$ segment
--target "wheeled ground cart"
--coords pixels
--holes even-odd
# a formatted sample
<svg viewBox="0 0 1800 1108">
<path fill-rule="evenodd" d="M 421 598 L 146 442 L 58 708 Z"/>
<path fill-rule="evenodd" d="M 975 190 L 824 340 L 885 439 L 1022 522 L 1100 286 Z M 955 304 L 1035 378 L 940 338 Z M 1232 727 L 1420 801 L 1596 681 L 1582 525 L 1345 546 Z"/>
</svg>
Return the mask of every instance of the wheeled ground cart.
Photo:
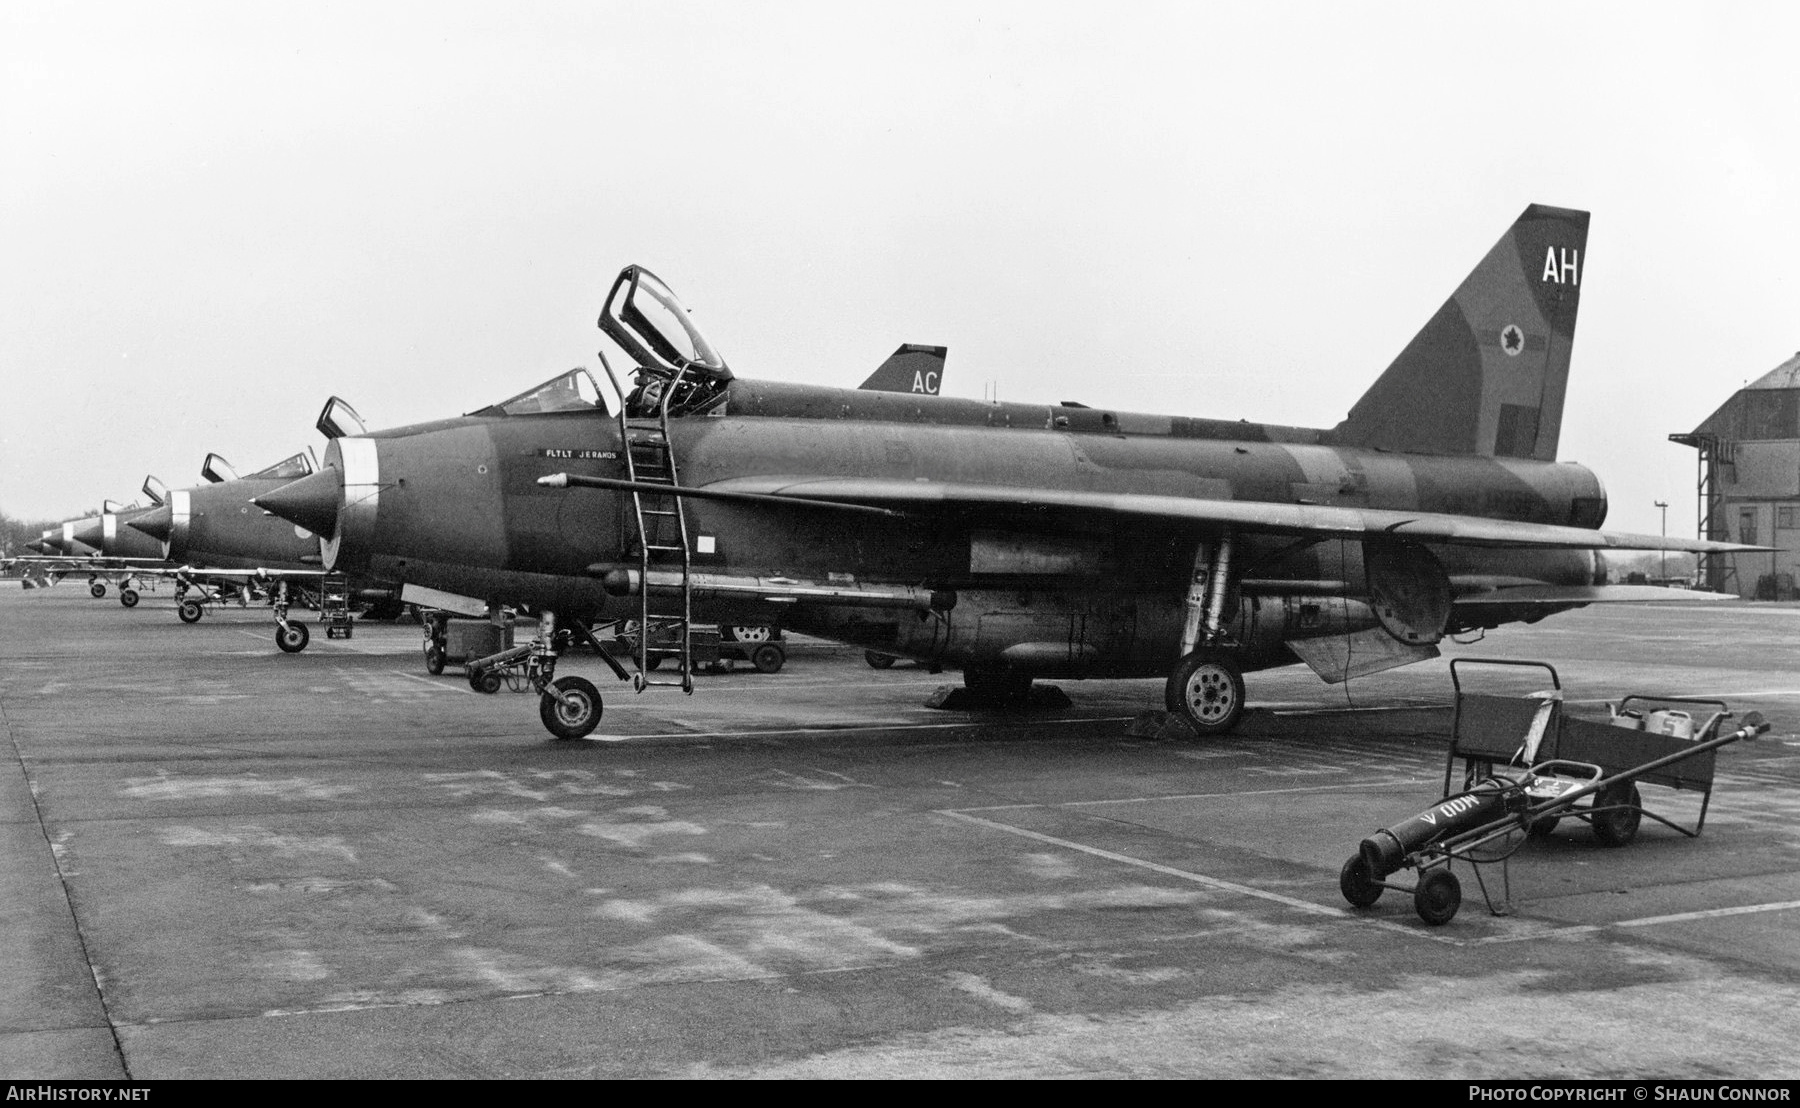
<svg viewBox="0 0 1800 1108">
<path fill-rule="evenodd" d="M 1564 716 L 1559 677 L 1546 663 L 1458 658 L 1450 664 L 1456 698 L 1443 798 L 1425 811 L 1366 837 L 1340 871 L 1340 891 L 1354 907 L 1371 907 L 1387 889 L 1412 893 L 1417 914 L 1429 925 L 1442 925 L 1454 917 L 1461 903 L 1461 885 L 1450 864 L 1459 860 L 1470 863 L 1490 912 L 1500 916 L 1510 911 L 1509 859 L 1530 837 L 1548 834 L 1561 819 L 1572 818 L 1588 823 L 1600 841 L 1614 847 L 1630 843 L 1645 815 L 1692 838 L 1700 835 L 1711 796 L 1716 749 L 1769 730 L 1758 712 L 1745 715 L 1736 730 L 1720 735 L 1720 724 L 1733 716 L 1721 700 L 1633 695 L 1624 699 L 1606 723 Z M 1531 666 L 1547 671 L 1553 688 L 1528 697 L 1501 697 L 1467 691 L 1459 666 Z M 1704 792 L 1700 815 L 1692 829 L 1643 807 L 1639 782 Z M 1498 904 L 1482 876 L 1482 865 L 1501 865 L 1501 893 Z M 1387 880 L 1402 869 L 1416 869 L 1419 878 L 1410 889 Z M 1466 767 L 1461 792 L 1450 793 L 1451 775 L 1459 757 Z"/>
</svg>

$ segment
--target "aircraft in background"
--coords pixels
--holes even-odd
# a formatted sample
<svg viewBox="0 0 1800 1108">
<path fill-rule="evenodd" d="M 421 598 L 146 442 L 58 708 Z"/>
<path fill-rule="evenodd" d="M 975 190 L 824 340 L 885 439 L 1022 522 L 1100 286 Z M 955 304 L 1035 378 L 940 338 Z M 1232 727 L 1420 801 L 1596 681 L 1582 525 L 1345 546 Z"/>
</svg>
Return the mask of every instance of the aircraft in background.
<svg viewBox="0 0 1800 1108">
<path fill-rule="evenodd" d="M 333 440 L 321 471 L 257 501 L 325 537 L 324 564 L 474 596 L 528 597 L 541 622 L 529 663 L 546 725 L 562 738 L 587 733 L 601 715 L 599 692 L 581 677 L 556 678 L 548 646 L 558 611 L 622 610 L 679 630 L 696 618 L 750 622 L 776 612 L 787 627 L 962 672 L 970 692 L 1002 702 L 1021 700 L 1037 676 L 1163 677 L 1166 706 L 1202 734 L 1230 731 L 1245 708 L 1244 672 L 1302 661 L 1332 682 L 1435 656 L 1441 638 L 1614 599 L 1693 599 L 1687 591 L 1609 585 L 1599 550 L 1735 550 L 1737 545 L 1600 531 L 1607 499 L 1592 471 L 1555 460 L 1585 253 L 1588 213 L 1534 205 L 1526 210 L 1335 428 L 1310 428 L 924 396 L 808 392 L 804 403 L 780 403 L 790 386 L 737 380 L 670 290 L 646 270 L 627 268 L 609 293 L 600 326 L 638 361 L 636 386 L 615 411 L 596 404 L 561 422 L 448 420 Z M 649 677 L 640 662 L 635 686 L 691 682 Z"/>
<path fill-rule="evenodd" d="M 305 624 L 288 616 L 292 603 L 303 602 L 319 608 L 331 636 L 350 637 L 350 600 L 393 601 L 390 591 L 353 590 L 348 580 L 321 567 L 316 537 L 249 505 L 251 497 L 316 471 L 312 452 L 304 450 L 243 478 L 218 454 L 209 454 L 201 469 L 202 484 L 164 492 L 162 504 L 127 521 L 137 541 L 152 541 L 172 567 L 155 572 L 175 582 L 178 618 L 185 623 L 199 622 L 208 606 L 235 600 L 243 607 L 261 591 L 266 595 L 275 623 L 275 641 L 282 651 L 296 654 L 307 647 L 311 633 Z M 340 401 L 341 409 L 352 420 L 355 413 Z"/>
</svg>

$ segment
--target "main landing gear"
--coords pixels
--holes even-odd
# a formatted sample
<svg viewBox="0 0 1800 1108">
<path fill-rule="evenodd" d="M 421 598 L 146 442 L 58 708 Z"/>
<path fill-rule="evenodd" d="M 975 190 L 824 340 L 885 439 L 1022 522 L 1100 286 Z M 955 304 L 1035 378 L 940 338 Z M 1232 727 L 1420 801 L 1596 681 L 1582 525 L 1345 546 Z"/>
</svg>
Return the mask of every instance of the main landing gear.
<svg viewBox="0 0 1800 1108">
<path fill-rule="evenodd" d="M 1198 545 L 1184 608 L 1184 621 L 1180 656 L 1165 684 L 1165 703 L 1168 711 L 1182 718 L 1201 739 L 1228 733 L 1239 724 L 1246 704 L 1242 668 L 1233 655 L 1225 622 L 1231 585 L 1232 536 L 1228 532 L 1215 541 Z"/>
<path fill-rule="evenodd" d="M 1180 716 L 1204 738 L 1233 731 L 1241 719 L 1245 704 L 1245 688 L 1241 671 L 1224 650 L 1201 649 L 1190 652 L 1179 661 L 1167 680 L 1165 688 L 1165 702 L 1169 711 Z"/>
</svg>

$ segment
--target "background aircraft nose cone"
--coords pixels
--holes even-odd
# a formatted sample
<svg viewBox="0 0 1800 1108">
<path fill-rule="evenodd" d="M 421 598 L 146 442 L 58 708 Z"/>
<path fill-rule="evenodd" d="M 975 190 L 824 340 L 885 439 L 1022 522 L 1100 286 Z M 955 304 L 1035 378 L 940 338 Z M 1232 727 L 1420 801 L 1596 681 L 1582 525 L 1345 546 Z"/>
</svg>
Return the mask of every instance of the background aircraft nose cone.
<svg viewBox="0 0 1800 1108">
<path fill-rule="evenodd" d="M 73 536 L 76 541 L 98 548 L 103 545 L 104 531 L 104 525 L 101 518 L 91 518 L 76 524 L 73 530 Z"/>
<path fill-rule="evenodd" d="M 159 541 L 168 542 L 172 532 L 173 512 L 168 506 L 160 506 L 128 522 L 129 526 L 146 534 Z"/>
<path fill-rule="evenodd" d="M 34 540 L 26 544 L 26 548 L 40 554 L 47 554 L 51 549 L 43 540 L 39 540 Z"/>
<path fill-rule="evenodd" d="M 341 497 L 341 475 L 336 468 L 326 468 L 252 499 L 253 504 L 319 535 L 330 538 L 336 535 L 338 510 Z"/>
</svg>

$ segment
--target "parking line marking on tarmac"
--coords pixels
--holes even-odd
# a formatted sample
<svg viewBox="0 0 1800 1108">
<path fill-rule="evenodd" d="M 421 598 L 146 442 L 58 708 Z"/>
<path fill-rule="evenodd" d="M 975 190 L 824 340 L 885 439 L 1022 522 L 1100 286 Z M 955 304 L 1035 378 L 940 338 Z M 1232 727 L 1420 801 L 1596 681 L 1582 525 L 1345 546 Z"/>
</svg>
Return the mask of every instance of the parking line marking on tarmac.
<svg viewBox="0 0 1800 1108">
<path fill-rule="evenodd" d="M 1416 784 L 1417 778 L 1399 778 L 1387 780 L 1340 783 L 1326 785 L 1247 791 L 1180 794 L 1060 802 L 1058 807 L 1075 807 L 1172 801 L 1265 796 Z M 963 813 L 1011 810 L 1048 807 L 1042 803 L 1028 803 L 975 807 L 954 810 Z"/>
<path fill-rule="evenodd" d="M 1490 945 L 1542 938 L 1559 938 L 1603 931 L 1615 928 L 1633 928 L 1787 910 L 1800 909 L 1800 901 L 1785 901 L 1714 909 L 1622 920 L 1601 924 L 1579 925 L 1511 936 L 1493 936 L 1469 941 L 1469 945 Z"/>
<path fill-rule="evenodd" d="M 990 820 L 960 810 L 944 809 L 938 814 L 980 826 L 1147 870 L 1221 891 L 1272 902 L 1309 914 L 1344 920 L 1450 945 L 1464 945 L 1466 940 L 1423 931 L 1387 920 L 1356 915 L 1346 910 L 1206 875 Z"/>
<path fill-rule="evenodd" d="M 399 670 L 392 670 L 391 673 L 425 684 L 429 687 L 439 691 L 468 693 L 472 695 L 476 695 L 474 690 L 465 684 L 461 686 Z"/>
<path fill-rule="evenodd" d="M 1147 870 L 1221 891 L 1280 904 L 1313 915 L 1340 919 L 1453 946 L 1495 945 L 1525 941 L 1571 938 L 1608 931 L 1800 909 L 1800 900 L 1737 906 L 1562 927 L 1536 927 L 1516 916 L 1498 917 L 1522 922 L 1528 926 L 1514 933 L 1473 938 L 1460 938 L 1358 913 L 1096 847 L 977 816 L 973 812 L 1126 803 L 1141 801 L 1193 799 L 1326 791 L 1344 788 L 1390 785 L 1395 782 L 1364 783 L 1241 793 L 1217 793 L 1095 801 L 1080 801 L 1057 805 L 1028 804 L 937 810 L 936 814 L 1051 845 Z"/>
</svg>

